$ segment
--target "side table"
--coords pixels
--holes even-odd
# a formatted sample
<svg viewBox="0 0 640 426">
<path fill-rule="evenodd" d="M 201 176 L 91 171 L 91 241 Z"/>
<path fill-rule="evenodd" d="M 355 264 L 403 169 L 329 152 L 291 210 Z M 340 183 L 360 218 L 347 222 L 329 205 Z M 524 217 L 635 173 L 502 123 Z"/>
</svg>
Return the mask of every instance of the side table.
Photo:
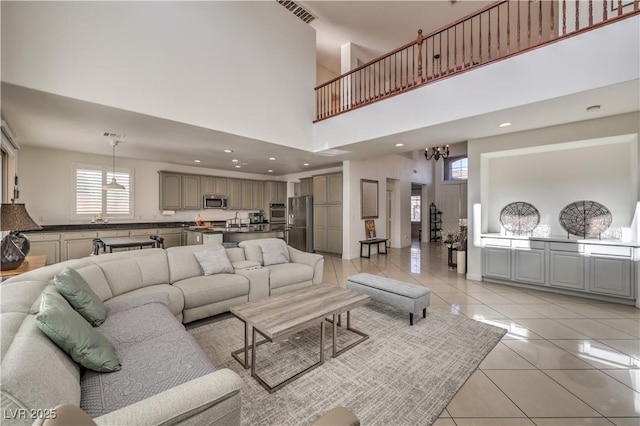
<svg viewBox="0 0 640 426">
<path fill-rule="evenodd" d="M 370 258 L 371 252 L 371 245 L 376 243 L 377 247 L 378 254 L 382 254 L 387 255 L 386 242 L 389 240 L 385 238 L 374 238 L 372 239 L 360 240 L 360 257 L 366 258 Z M 363 250 L 364 245 L 368 245 L 368 255 L 364 257 Z M 383 244 L 385 251 L 383 252 L 380 251 L 380 244 Z"/>
<path fill-rule="evenodd" d="M 46 255 L 35 255 L 33 256 L 27 256 L 25 260 L 20 267 L 12 270 L 4 270 L 0 271 L 0 279 L 3 279 L 11 277 L 43 267 L 46 265 Z"/>
</svg>

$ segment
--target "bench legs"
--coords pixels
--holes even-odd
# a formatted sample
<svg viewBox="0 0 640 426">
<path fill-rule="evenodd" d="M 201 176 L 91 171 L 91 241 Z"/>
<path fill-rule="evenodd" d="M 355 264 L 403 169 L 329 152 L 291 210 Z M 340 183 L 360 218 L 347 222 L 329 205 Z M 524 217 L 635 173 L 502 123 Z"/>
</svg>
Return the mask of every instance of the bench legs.
<svg viewBox="0 0 640 426">
<path fill-rule="evenodd" d="M 414 324 L 414 320 L 413 313 L 410 313 L 410 325 L 413 326 Z M 423 311 L 423 318 L 426 318 L 426 308 L 424 308 Z"/>
</svg>

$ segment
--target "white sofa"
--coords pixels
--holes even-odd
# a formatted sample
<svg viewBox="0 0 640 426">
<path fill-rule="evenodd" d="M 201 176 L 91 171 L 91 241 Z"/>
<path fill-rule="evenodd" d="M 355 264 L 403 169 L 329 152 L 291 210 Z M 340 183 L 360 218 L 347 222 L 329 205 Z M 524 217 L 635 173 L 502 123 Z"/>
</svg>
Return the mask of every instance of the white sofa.
<svg viewBox="0 0 640 426">
<path fill-rule="evenodd" d="M 168 294 L 168 309 L 180 321 L 185 323 L 228 311 L 231 305 L 322 282 L 323 256 L 301 252 L 287 246 L 290 262 L 280 267 L 298 271 L 301 281 L 281 281 L 273 266 L 263 267 L 255 257 L 247 259 L 244 248 L 226 249 L 236 273 L 204 276 L 193 252 L 208 249 L 202 246 L 186 246 L 167 249 L 146 249 L 95 256 L 54 264 L 10 279 L 0 284 L 1 364 L 1 400 L 4 413 L 3 424 L 31 424 L 30 410 L 50 409 L 61 404 L 80 405 L 82 368 L 37 328 L 35 320 L 43 291 L 58 293 L 52 283 L 54 276 L 67 266 L 74 268 L 89 284 L 92 289 L 108 307 L 116 302 L 139 299 L 155 293 Z M 97 424 L 139 425 L 146 424 L 240 424 L 240 391 L 243 380 L 229 369 L 221 369 L 168 389 L 142 400 L 95 418 Z M 313 271 L 304 275 L 300 270 Z M 221 245 L 210 249 L 224 249 Z M 12 416 L 5 413 L 20 413 Z"/>
</svg>

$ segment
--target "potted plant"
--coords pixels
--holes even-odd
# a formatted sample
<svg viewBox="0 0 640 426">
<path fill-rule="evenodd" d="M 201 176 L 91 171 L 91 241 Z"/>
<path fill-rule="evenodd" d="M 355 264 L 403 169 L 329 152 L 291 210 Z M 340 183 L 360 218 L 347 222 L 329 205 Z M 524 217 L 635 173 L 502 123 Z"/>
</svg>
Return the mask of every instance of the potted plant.
<svg viewBox="0 0 640 426">
<path fill-rule="evenodd" d="M 456 230 L 449 230 L 445 232 L 445 236 L 444 243 L 450 251 L 450 255 L 449 266 L 454 266 L 451 261 L 452 253 L 455 249 L 457 258 L 456 264 L 457 268 L 457 272 L 462 274 L 466 272 L 466 260 L 467 238 L 467 226 L 461 226 Z"/>
</svg>

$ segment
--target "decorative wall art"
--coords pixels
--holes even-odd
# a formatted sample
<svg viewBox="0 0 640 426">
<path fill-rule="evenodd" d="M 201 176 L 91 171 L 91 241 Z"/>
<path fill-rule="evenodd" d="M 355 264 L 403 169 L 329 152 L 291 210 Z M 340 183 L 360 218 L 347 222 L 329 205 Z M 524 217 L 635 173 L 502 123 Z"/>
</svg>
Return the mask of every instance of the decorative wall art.
<svg viewBox="0 0 640 426">
<path fill-rule="evenodd" d="M 507 204 L 501 211 L 499 220 L 503 227 L 508 231 L 516 235 L 529 234 L 536 228 L 540 221 L 540 214 L 536 207 L 526 202 L 519 201 Z"/>
<path fill-rule="evenodd" d="M 612 216 L 609 210 L 603 205 L 594 201 L 582 200 L 571 203 L 563 208 L 560 213 L 559 218 L 560 225 L 568 233 L 567 237 L 571 234 L 583 237 L 593 237 L 597 236 L 600 238 L 601 234 L 608 229 L 612 222 Z"/>
<path fill-rule="evenodd" d="M 376 239 L 375 221 L 373 220 L 365 220 L 365 231 L 366 239 Z"/>
</svg>

